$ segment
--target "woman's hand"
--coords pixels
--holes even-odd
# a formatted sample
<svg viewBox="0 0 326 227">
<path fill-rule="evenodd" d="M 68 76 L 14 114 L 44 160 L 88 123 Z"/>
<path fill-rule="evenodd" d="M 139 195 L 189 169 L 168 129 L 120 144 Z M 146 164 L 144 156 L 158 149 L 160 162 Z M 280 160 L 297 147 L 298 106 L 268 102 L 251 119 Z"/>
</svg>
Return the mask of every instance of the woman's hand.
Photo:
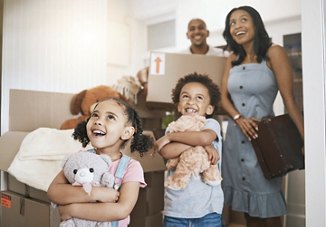
<svg viewBox="0 0 326 227">
<path fill-rule="evenodd" d="M 249 140 L 256 139 L 258 136 L 257 132 L 258 130 L 258 120 L 254 118 L 246 118 L 242 116 L 235 120 L 236 124 L 240 127 L 241 130 L 248 139 Z"/>
</svg>

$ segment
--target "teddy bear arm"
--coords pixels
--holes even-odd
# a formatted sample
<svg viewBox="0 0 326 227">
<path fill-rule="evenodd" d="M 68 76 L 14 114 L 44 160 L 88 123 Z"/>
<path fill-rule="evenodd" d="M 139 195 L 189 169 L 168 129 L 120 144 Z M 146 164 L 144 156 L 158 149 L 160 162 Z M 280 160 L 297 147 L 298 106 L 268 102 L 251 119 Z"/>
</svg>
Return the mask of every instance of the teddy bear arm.
<svg viewBox="0 0 326 227">
<path fill-rule="evenodd" d="M 165 186 L 175 190 L 184 189 L 187 185 L 191 176 L 198 176 L 204 171 L 210 167 L 210 163 L 208 159 L 208 156 L 204 148 L 200 146 L 195 146 L 197 147 L 192 147 L 187 149 L 180 155 L 179 162 L 176 167 L 174 174 L 168 177 Z"/>
<path fill-rule="evenodd" d="M 218 185 L 221 183 L 222 179 L 220 172 L 217 167 L 217 165 L 210 165 L 210 167 L 202 173 L 202 178 L 205 183 L 213 186 Z"/>
<path fill-rule="evenodd" d="M 172 158 L 167 161 L 166 166 L 168 170 L 173 169 L 176 167 L 179 162 L 179 157 L 175 157 L 177 158 Z"/>
</svg>

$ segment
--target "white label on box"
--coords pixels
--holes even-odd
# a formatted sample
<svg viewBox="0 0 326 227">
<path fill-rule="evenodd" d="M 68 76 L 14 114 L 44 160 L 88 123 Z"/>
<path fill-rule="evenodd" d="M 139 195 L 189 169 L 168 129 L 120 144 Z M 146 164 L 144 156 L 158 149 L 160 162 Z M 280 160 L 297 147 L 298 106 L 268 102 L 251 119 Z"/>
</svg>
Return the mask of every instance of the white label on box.
<svg viewBox="0 0 326 227">
<path fill-rule="evenodd" d="M 151 54 L 150 71 L 150 75 L 165 75 L 165 54 L 163 53 L 153 53 Z"/>
</svg>

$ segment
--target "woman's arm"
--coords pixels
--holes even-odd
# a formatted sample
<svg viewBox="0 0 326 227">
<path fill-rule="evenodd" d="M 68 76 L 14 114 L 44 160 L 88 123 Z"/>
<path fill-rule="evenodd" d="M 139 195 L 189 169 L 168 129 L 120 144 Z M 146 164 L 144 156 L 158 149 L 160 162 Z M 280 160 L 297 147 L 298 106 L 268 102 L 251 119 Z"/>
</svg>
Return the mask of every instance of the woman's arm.
<svg viewBox="0 0 326 227">
<path fill-rule="evenodd" d="M 285 50 L 284 48 L 278 45 L 274 45 L 269 48 L 268 52 L 269 62 L 271 68 L 275 75 L 280 93 L 282 97 L 283 101 L 290 116 L 297 127 L 300 133 L 302 138 L 304 138 L 304 125 L 302 116 L 296 103 L 294 98 L 293 91 L 293 79 L 292 68 Z"/>
<path fill-rule="evenodd" d="M 107 202 L 113 202 L 117 201 L 119 194 L 116 190 L 110 188 L 102 187 L 93 187 L 90 195 L 87 194 L 82 187 L 77 186 L 73 186 L 69 183 L 64 175 L 63 171 L 60 171 L 54 179 L 50 185 L 47 192 L 48 198 L 53 202 L 60 205 L 64 205 L 74 203 L 84 203 L 96 201 Z"/>
<path fill-rule="evenodd" d="M 136 181 L 131 181 L 123 184 L 120 189 L 120 193 L 119 200 L 115 203 L 106 202 L 104 203 L 75 203 L 67 205 L 62 206 L 58 207 L 63 221 L 72 217 L 83 219 L 101 221 L 109 221 L 120 220 L 126 218 L 130 214 L 136 203 L 138 198 L 140 183 Z"/>
</svg>

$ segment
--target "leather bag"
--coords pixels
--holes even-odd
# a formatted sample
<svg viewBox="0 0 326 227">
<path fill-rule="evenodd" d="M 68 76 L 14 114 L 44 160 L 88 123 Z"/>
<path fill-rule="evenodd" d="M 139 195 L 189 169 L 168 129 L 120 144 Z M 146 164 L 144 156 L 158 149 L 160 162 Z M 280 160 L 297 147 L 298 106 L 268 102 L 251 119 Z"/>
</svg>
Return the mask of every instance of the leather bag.
<svg viewBox="0 0 326 227">
<path fill-rule="evenodd" d="M 276 177 L 280 177 L 286 175 L 289 171 L 304 169 L 304 157 L 302 153 L 303 142 L 296 126 L 288 114 L 285 114 L 274 117 L 264 118 L 258 124 L 258 138 L 251 140 L 254 149 L 259 163 L 264 175 L 268 179 L 272 179 Z"/>
</svg>

